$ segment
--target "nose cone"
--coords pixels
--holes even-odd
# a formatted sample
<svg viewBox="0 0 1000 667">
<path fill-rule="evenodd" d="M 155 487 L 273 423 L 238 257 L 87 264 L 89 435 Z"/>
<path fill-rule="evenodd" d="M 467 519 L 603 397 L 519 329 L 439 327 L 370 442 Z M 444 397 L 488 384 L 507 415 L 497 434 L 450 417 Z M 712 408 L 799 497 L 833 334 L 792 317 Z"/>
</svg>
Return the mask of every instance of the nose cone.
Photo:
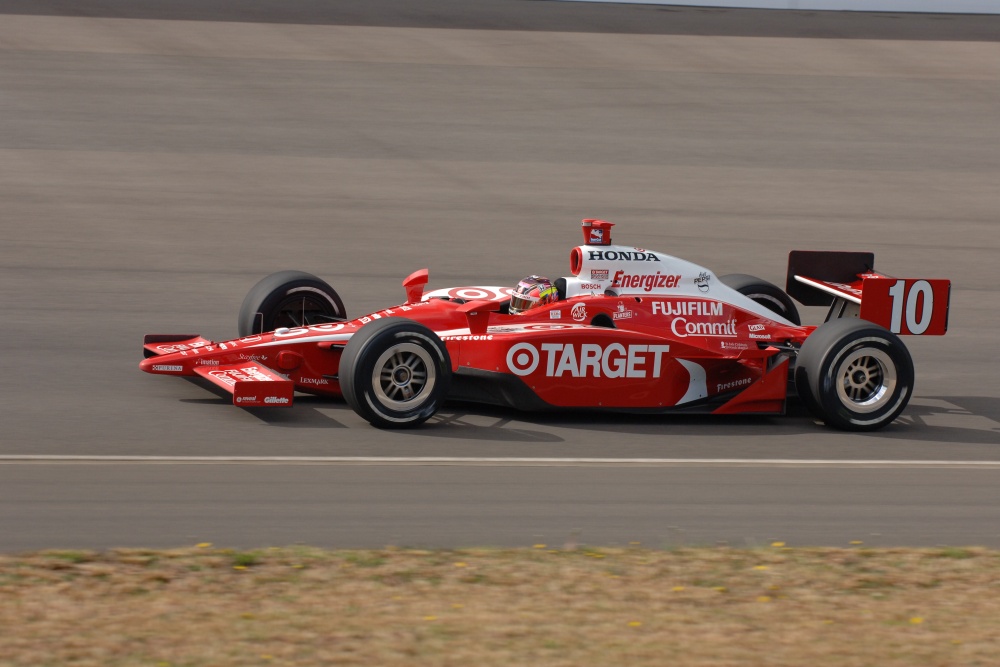
<svg viewBox="0 0 1000 667">
<path fill-rule="evenodd" d="M 178 360 L 169 358 L 176 355 L 162 355 L 164 356 L 146 358 L 139 364 L 140 370 L 148 373 L 159 374 L 185 374 L 185 366 Z"/>
</svg>

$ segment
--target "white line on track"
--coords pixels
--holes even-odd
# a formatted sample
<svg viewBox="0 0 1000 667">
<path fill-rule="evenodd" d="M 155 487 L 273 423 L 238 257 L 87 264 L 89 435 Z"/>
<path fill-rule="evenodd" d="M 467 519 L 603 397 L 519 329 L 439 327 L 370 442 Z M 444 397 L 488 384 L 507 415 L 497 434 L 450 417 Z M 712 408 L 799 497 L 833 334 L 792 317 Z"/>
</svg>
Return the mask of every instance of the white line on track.
<svg viewBox="0 0 1000 667">
<path fill-rule="evenodd" d="M 536 466 L 559 467 L 785 467 L 806 468 L 814 467 L 831 468 L 967 468 L 1000 469 L 1000 461 L 892 460 L 822 460 L 800 459 L 677 459 L 655 458 L 552 458 L 478 457 L 361 457 L 223 456 L 33 455 L 0 455 L 0 464 L 86 465 L 91 464 L 131 464 L 154 465 L 160 464 L 241 465 L 261 465 L 284 466 L 292 465 L 437 466 L 462 466 L 523 467 Z"/>
</svg>

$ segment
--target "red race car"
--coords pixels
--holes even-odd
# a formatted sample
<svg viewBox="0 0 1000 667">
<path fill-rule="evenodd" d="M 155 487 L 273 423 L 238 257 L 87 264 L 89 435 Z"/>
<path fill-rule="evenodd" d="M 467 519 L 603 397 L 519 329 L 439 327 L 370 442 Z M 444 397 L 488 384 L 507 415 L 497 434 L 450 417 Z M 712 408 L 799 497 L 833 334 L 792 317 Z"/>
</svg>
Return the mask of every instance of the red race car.
<svg viewBox="0 0 1000 667">
<path fill-rule="evenodd" d="M 424 268 L 404 279 L 405 303 L 349 320 L 339 294 L 323 280 L 304 272 L 286 271 L 269 275 L 250 290 L 239 312 L 239 338 L 218 343 L 193 335 L 146 335 L 141 370 L 156 374 L 203 377 L 231 394 L 237 407 L 292 406 L 295 391 L 342 398 L 361 416 L 378 428 L 407 428 L 425 422 L 448 399 L 479 402 L 527 410 L 594 408 L 628 412 L 743 413 L 783 414 L 788 396 L 796 393 L 813 414 L 834 428 L 858 431 L 879 429 L 894 420 L 908 404 L 915 378 L 911 357 L 898 335 L 940 335 L 946 332 L 950 293 L 949 280 L 897 279 L 874 272 L 871 252 L 790 252 L 786 290 L 746 274 L 716 276 L 711 270 L 663 253 L 611 243 L 611 222 L 583 220 L 584 244 L 571 249 L 570 276 L 552 280 L 533 275 L 512 288 L 489 286 L 456 287 L 424 292 L 429 272 Z M 825 323 L 803 327 L 792 297 L 807 305 L 830 305 Z"/>
</svg>

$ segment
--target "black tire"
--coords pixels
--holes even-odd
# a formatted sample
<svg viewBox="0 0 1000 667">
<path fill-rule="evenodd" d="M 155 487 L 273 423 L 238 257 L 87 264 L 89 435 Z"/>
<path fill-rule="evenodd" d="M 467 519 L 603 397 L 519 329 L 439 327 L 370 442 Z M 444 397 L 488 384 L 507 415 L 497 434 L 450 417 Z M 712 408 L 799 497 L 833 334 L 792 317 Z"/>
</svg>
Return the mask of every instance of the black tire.
<svg viewBox="0 0 1000 667">
<path fill-rule="evenodd" d="M 762 279 L 747 274 L 730 274 L 719 277 L 719 281 L 796 325 L 801 325 L 800 316 L 796 306 L 790 297 L 779 287 Z"/>
<path fill-rule="evenodd" d="M 914 374 L 912 359 L 907 349 L 897 336 L 884 328 L 864 320 L 850 318 L 830 321 L 820 326 L 806 339 L 799 352 L 795 372 L 795 384 L 803 401 L 813 414 L 830 426 L 847 431 L 872 431 L 886 426 L 904 410 L 912 393 Z"/>
<path fill-rule="evenodd" d="M 405 318 L 391 317 L 375 321 L 362 327 L 348 342 L 339 364 L 339 381 L 345 400 L 362 417 L 378 428 L 390 429 L 409 428 L 419 425 L 435 414 L 447 395 L 451 379 L 451 361 L 445 345 L 435 333 L 423 325 Z"/>
<path fill-rule="evenodd" d="M 238 319 L 238 330 L 241 337 L 274 330 L 281 327 L 295 327 L 346 320 L 346 311 L 343 302 L 335 290 L 326 282 L 311 274 L 299 271 L 281 271 L 263 278 L 249 291 L 240 308 Z"/>
</svg>

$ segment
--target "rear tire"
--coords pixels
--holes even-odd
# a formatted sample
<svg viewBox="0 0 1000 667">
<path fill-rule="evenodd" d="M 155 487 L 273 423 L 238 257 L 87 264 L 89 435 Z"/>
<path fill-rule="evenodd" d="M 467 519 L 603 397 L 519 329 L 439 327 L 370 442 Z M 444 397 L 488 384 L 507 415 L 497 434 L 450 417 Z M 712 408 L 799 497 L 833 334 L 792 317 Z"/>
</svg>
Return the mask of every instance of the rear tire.
<svg viewBox="0 0 1000 667">
<path fill-rule="evenodd" d="M 335 290 L 328 284 L 314 275 L 299 271 L 281 271 L 265 277 L 250 290 L 242 303 L 238 318 L 239 336 L 243 337 L 274 330 L 281 327 L 296 327 L 340 321 L 346 319 L 346 311 L 343 302 Z"/>
<path fill-rule="evenodd" d="M 451 361 L 445 345 L 435 333 L 423 325 L 405 318 L 391 317 L 367 324 L 351 337 L 340 360 L 339 373 L 340 388 L 347 403 L 362 417 L 378 428 L 391 429 L 409 428 L 419 425 L 435 414 L 447 395 L 451 378 Z"/>
<path fill-rule="evenodd" d="M 795 373 L 795 385 L 806 406 L 829 426 L 848 431 L 872 431 L 888 425 L 904 410 L 912 393 L 914 370 L 911 356 L 903 343 L 896 335 L 873 323 L 856 319 L 838 319 L 821 325 L 804 342 L 798 355 Z"/>
<path fill-rule="evenodd" d="M 745 274 L 730 274 L 719 277 L 719 281 L 796 325 L 801 325 L 801 319 L 796 306 L 790 297 L 781 289 L 775 285 L 757 277 Z"/>
</svg>

